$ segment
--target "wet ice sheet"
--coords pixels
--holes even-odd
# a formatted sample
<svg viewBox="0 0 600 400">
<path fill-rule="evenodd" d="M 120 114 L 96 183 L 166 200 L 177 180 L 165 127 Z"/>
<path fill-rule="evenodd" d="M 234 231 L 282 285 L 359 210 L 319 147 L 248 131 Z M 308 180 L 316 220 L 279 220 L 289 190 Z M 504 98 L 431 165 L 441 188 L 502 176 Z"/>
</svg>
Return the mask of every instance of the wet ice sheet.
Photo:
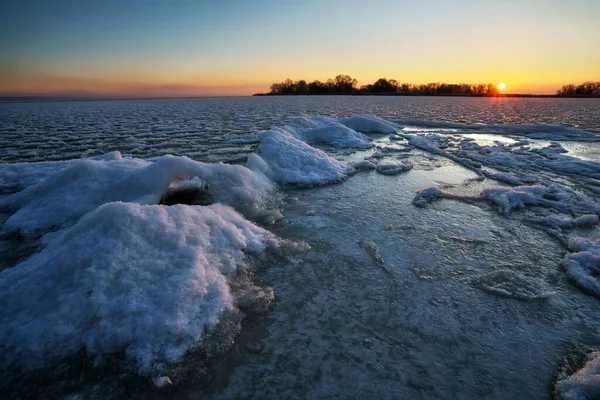
<svg viewBox="0 0 600 400">
<path fill-rule="evenodd" d="M 600 305 L 572 287 L 558 265 L 564 253 L 563 247 L 544 233 L 497 214 L 491 209 L 449 201 L 437 204 L 427 212 L 411 206 L 412 193 L 423 185 L 434 184 L 436 169 L 430 172 L 414 170 L 404 175 L 389 177 L 370 172 L 357 175 L 341 185 L 303 192 L 289 192 L 289 196 L 298 198 L 285 207 L 286 220 L 276 231 L 280 236 L 306 239 L 311 244 L 312 251 L 282 267 L 268 270 L 263 278 L 276 290 L 278 301 L 270 316 L 268 332 L 262 341 L 264 349 L 260 354 L 249 355 L 246 362 L 236 368 L 230 384 L 221 394 L 221 398 L 248 396 L 351 397 L 359 393 L 364 397 L 390 398 L 547 398 L 549 382 L 564 351 L 563 342 L 583 340 L 596 343 L 600 338 L 596 316 Z M 454 171 L 457 185 L 474 175 L 460 168 Z"/>
</svg>

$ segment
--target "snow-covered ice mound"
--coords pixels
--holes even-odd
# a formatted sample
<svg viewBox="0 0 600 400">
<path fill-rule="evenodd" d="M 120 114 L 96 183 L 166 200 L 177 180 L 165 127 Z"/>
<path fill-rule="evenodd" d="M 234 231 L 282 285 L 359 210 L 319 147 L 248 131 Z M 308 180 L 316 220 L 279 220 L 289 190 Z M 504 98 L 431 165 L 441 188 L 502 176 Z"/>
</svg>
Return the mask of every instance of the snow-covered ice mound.
<svg viewBox="0 0 600 400">
<path fill-rule="evenodd" d="M 250 218 L 261 216 L 265 213 L 264 206 L 265 199 L 274 188 L 272 183 L 261 174 L 255 173 L 244 166 L 223 164 L 208 164 L 194 161 L 185 157 L 165 156 L 153 161 L 134 159 L 115 159 L 110 161 L 96 160 L 80 160 L 50 175 L 44 180 L 0 201 L 0 206 L 17 210 L 4 224 L 5 230 L 18 230 L 26 234 L 50 229 L 74 223 L 77 219 L 103 204 L 116 201 L 133 202 L 141 204 L 158 204 L 162 195 L 174 181 L 196 177 L 208 183 L 211 194 L 217 202 L 230 205 Z"/>
<path fill-rule="evenodd" d="M 322 151 L 311 146 L 282 129 L 277 128 L 259 134 L 260 143 L 258 154 L 249 158 L 248 165 L 250 169 L 263 173 L 275 182 L 289 185 L 309 187 L 339 182 L 347 178 L 349 174 L 354 173 L 354 168 L 347 166 L 336 160 Z"/>
<path fill-rule="evenodd" d="M 0 365 L 6 368 L 15 365 L 32 368 L 51 358 L 73 356 L 84 344 L 89 355 L 101 355 L 125 349 L 128 358 L 138 363 L 140 371 L 145 372 L 157 362 L 174 362 L 188 350 L 199 345 L 205 329 L 216 324 L 224 311 L 234 308 L 234 300 L 226 277 L 244 265 L 245 252 L 259 252 L 279 244 L 273 235 L 248 221 L 230 207 L 217 204 L 205 207 L 144 205 L 117 202 L 103 205 L 86 215 L 75 225 L 62 231 L 39 253 L 13 268 L 1 272 L 0 287 Z"/>
<path fill-rule="evenodd" d="M 399 129 L 395 123 L 388 121 L 384 119 L 368 115 L 360 115 L 340 120 L 340 123 L 356 131 L 368 134 L 395 134 Z"/>
</svg>

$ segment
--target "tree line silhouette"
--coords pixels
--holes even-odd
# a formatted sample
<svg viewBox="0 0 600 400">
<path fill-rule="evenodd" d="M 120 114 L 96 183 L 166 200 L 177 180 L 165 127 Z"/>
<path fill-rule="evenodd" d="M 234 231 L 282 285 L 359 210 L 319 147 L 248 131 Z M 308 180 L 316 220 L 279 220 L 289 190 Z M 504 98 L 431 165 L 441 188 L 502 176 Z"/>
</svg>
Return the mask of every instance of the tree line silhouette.
<svg viewBox="0 0 600 400">
<path fill-rule="evenodd" d="M 484 84 L 464 84 L 431 83 L 416 85 L 405 83 L 401 83 L 393 79 L 380 78 L 372 84 L 364 85 L 357 88 L 357 80 L 347 75 L 338 75 L 333 79 L 329 79 L 324 82 L 317 80 L 309 83 L 304 80 L 295 81 L 288 79 L 280 83 L 273 83 L 268 94 L 273 95 L 331 94 L 359 94 L 364 93 L 368 94 L 399 93 L 421 95 L 433 95 L 442 94 L 488 96 L 493 96 L 499 93 L 497 86 L 490 83 Z"/>
<path fill-rule="evenodd" d="M 394 79 L 381 78 L 373 83 L 358 87 L 357 80 L 348 75 L 339 75 L 332 79 L 322 82 L 318 80 L 311 82 L 304 80 L 295 81 L 288 79 L 283 82 L 271 84 L 269 95 L 313 95 L 336 94 L 394 94 L 417 95 L 446 95 L 479 96 L 499 96 L 500 92 L 496 85 L 490 83 L 470 84 L 465 83 L 453 84 L 435 82 L 417 85 L 406 83 L 401 83 Z M 571 85 L 565 85 L 557 92 L 557 96 L 600 96 L 600 82 L 586 82 L 579 86 Z"/>
<path fill-rule="evenodd" d="M 600 82 L 588 81 L 576 86 L 572 84 L 564 85 L 557 91 L 557 95 L 562 97 L 579 96 L 600 97 Z"/>
</svg>

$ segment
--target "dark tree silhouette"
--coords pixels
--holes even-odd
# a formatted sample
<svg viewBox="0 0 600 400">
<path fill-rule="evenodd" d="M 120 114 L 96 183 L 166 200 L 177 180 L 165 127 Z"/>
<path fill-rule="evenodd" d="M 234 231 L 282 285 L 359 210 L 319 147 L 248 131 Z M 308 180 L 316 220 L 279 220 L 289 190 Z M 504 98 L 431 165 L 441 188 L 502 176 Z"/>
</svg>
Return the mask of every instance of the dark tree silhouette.
<svg viewBox="0 0 600 400">
<path fill-rule="evenodd" d="M 600 82 L 587 81 L 577 86 L 572 84 L 564 85 L 557 91 L 557 95 L 565 97 L 575 96 L 596 97 L 600 97 Z"/>
<path fill-rule="evenodd" d="M 394 79 L 380 78 L 372 84 L 365 85 L 357 89 L 357 80 L 348 75 L 338 75 L 333 79 L 329 79 L 324 83 L 318 80 L 308 83 L 304 80 L 293 81 L 289 78 L 283 82 L 271 84 L 269 95 L 337 94 L 393 94 L 416 95 L 454 95 L 477 96 L 496 96 L 501 95 L 496 85 L 489 83 L 470 84 L 464 83 L 453 84 L 434 82 L 416 85 L 405 83 L 400 83 Z M 600 82 L 589 81 L 578 86 L 572 85 L 566 85 L 557 91 L 557 96 L 600 96 Z"/>
</svg>

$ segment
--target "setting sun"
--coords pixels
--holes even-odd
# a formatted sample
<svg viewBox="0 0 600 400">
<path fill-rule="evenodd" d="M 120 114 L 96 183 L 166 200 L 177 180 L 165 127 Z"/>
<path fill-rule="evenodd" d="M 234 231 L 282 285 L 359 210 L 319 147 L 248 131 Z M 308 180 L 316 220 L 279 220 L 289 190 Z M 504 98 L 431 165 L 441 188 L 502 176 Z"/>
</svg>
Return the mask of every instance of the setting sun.
<svg viewBox="0 0 600 400">
<path fill-rule="evenodd" d="M 506 86 L 505 83 L 499 83 L 497 86 L 497 87 L 500 91 L 504 90 Z"/>
</svg>

